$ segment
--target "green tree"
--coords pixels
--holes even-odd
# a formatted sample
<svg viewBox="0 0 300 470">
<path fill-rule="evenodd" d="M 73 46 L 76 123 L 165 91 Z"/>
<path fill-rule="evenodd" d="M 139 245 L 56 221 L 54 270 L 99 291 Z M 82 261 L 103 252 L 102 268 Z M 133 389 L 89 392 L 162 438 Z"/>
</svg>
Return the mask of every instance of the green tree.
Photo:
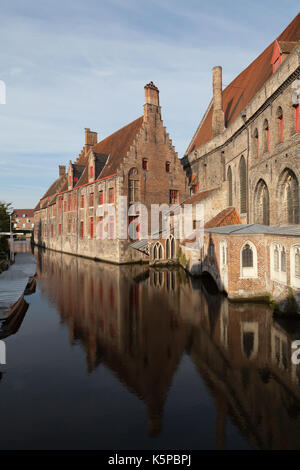
<svg viewBox="0 0 300 470">
<path fill-rule="evenodd" d="M 0 201 L 0 232 L 9 232 L 10 230 L 10 215 L 11 215 L 13 211 L 11 203 L 7 203 L 3 202 Z"/>
</svg>

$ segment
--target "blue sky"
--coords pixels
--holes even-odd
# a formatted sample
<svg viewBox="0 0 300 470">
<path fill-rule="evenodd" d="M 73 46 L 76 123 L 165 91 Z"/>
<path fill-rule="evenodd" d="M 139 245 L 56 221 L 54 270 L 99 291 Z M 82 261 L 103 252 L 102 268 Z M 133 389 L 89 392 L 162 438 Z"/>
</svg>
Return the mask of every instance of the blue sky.
<svg viewBox="0 0 300 470">
<path fill-rule="evenodd" d="M 299 1 L 253 1 L 249 2 L 216 0 L 202 2 L 198 0 L 80 0 L 24 1 L 0 0 L 0 79 L 7 84 L 7 103 L 0 106 L 0 200 L 12 202 L 15 208 L 32 208 L 58 174 L 58 166 L 76 158 L 84 144 L 84 127 L 91 127 L 102 139 L 143 114 L 144 85 L 152 80 L 159 87 L 164 123 L 181 158 L 211 98 L 211 70 L 214 65 L 222 65 L 224 86 L 228 83 L 246 66 L 285 28 L 298 12 Z"/>
</svg>

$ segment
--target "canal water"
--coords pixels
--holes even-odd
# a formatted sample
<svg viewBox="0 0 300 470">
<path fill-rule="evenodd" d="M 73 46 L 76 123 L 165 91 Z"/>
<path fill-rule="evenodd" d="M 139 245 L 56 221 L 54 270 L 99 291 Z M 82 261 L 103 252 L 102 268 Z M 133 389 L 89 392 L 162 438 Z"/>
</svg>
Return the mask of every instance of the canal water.
<svg viewBox="0 0 300 470">
<path fill-rule="evenodd" d="M 216 292 L 207 281 L 192 280 L 181 270 L 156 270 L 145 265 L 117 266 L 49 251 L 36 250 L 37 289 L 35 293 L 25 298 L 29 306 L 18 331 L 5 339 L 7 355 L 6 365 L 0 365 L 0 449 L 7 449 L 223 449 L 300 449 L 300 367 L 291 363 L 291 341 L 300 338 L 299 324 L 275 321 L 269 308 L 262 304 L 233 304 Z"/>
</svg>

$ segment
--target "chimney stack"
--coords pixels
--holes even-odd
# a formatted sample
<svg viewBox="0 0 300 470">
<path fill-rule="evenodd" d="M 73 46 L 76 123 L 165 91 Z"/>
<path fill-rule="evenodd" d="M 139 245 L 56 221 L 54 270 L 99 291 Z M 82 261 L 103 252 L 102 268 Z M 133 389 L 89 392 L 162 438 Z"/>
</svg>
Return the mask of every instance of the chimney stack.
<svg viewBox="0 0 300 470">
<path fill-rule="evenodd" d="M 145 96 L 144 115 L 146 122 L 152 113 L 153 115 L 157 112 L 160 116 L 159 95 L 159 90 L 152 81 L 151 82 L 146 85 L 145 84 L 144 90 L 145 88 Z"/>
<path fill-rule="evenodd" d="M 213 137 L 223 132 L 225 127 L 225 121 L 223 109 L 222 104 L 222 66 L 215 66 L 213 69 L 213 105 L 212 128 L 212 133 Z"/>
<path fill-rule="evenodd" d="M 59 165 L 59 175 L 60 177 L 65 175 L 66 171 L 66 166 L 64 165 Z"/>
<path fill-rule="evenodd" d="M 91 148 L 95 145 L 97 144 L 97 132 L 91 131 L 90 128 L 85 128 L 85 145 L 86 149 Z"/>
</svg>

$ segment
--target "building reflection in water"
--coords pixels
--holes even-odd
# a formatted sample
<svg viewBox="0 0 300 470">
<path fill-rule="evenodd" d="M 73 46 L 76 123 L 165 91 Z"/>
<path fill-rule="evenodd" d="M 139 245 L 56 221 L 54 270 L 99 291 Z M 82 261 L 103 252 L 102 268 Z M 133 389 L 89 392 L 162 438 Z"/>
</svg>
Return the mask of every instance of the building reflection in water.
<svg viewBox="0 0 300 470">
<path fill-rule="evenodd" d="M 184 353 L 188 353 L 214 399 L 217 412 L 216 439 L 218 448 L 226 448 L 225 437 L 226 422 L 229 417 L 253 448 L 279 449 L 300 448 L 300 437 L 297 431 L 300 424 L 300 367 L 291 363 L 291 341 L 300 338 L 300 327 L 295 324 L 274 321 L 270 308 L 263 304 L 245 304 L 231 303 L 211 289 L 211 284 L 188 278 L 182 270 L 156 270 L 143 265 L 119 266 L 99 263 L 50 251 L 38 251 L 37 256 L 37 270 L 41 291 L 57 306 L 62 321 L 68 325 L 70 343 L 80 342 L 86 353 L 87 370 L 90 374 L 101 362 L 109 367 L 124 385 L 145 403 L 148 417 L 148 433 L 153 436 L 160 434 L 164 405 L 176 370 Z"/>
</svg>

